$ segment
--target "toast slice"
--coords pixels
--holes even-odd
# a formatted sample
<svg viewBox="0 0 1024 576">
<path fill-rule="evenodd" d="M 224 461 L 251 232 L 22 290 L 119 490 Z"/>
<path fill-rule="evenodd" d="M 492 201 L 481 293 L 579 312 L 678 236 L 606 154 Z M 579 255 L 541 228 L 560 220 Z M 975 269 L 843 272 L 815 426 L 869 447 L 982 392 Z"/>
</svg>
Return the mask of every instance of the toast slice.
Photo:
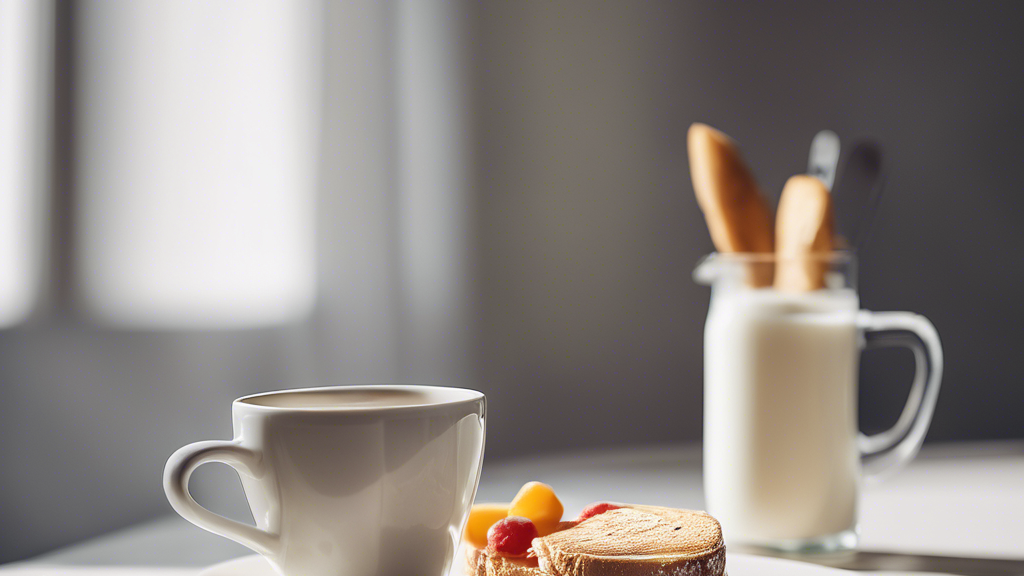
<svg viewBox="0 0 1024 576">
<path fill-rule="evenodd" d="M 725 571 L 725 548 L 720 525 L 713 517 L 703 512 L 647 506 L 632 506 L 609 511 L 584 521 L 572 528 L 533 540 L 533 549 L 542 572 L 552 576 L 646 576 L 680 574 L 691 576 L 722 576 Z"/>
<path fill-rule="evenodd" d="M 508 557 L 488 552 L 486 548 L 477 548 L 466 543 L 463 559 L 464 565 L 463 575 L 472 576 L 551 576 L 540 570 L 538 559 L 534 556 L 522 558 Z M 577 526 L 577 521 L 568 521 L 557 524 L 555 531 L 561 531 Z"/>
<path fill-rule="evenodd" d="M 463 560 L 465 565 L 463 572 L 466 576 L 550 576 L 541 571 L 537 558 L 511 558 L 489 553 L 486 549 L 467 546 Z"/>
<path fill-rule="evenodd" d="M 464 558 L 466 576 L 666 576 L 680 574 L 691 576 L 722 576 L 725 572 L 725 547 L 719 522 L 704 512 L 638 505 L 628 505 L 622 508 L 608 511 L 581 522 L 562 522 L 555 533 L 533 540 L 531 556 L 523 558 L 508 558 L 479 548 L 467 547 Z"/>
</svg>

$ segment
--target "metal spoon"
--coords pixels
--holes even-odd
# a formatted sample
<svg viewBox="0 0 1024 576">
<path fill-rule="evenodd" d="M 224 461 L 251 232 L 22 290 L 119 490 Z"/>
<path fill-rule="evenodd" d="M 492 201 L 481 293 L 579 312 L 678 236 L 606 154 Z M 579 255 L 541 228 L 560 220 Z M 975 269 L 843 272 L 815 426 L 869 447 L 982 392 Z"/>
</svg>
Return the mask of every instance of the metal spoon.
<svg viewBox="0 0 1024 576">
<path fill-rule="evenodd" d="M 807 174 L 819 178 L 825 185 L 831 192 L 835 179 L 840 153 L 840 140 L 837 134 L 829 130 L 822 130 L 816 134 L 811 144 L 808 162 Z"/>
<path fill-rule="evenodd" d="M 838 233 L 847 239 L 851 248 L 858 249 L 863 246 L 869 234 L 885 182 L 882 159 L 883 157 L 880 145 L 872 140 L 863 140 L 855 143 L 846 160 L 833 194 L 833 203 Z"/>
</svg>

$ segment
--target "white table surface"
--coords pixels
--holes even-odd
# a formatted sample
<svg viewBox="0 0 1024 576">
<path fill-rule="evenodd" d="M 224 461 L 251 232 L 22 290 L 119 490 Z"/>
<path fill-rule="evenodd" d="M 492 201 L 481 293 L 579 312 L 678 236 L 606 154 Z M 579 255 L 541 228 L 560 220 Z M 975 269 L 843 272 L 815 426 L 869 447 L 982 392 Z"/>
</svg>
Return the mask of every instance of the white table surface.
<svg viewBox="0 0 1024 576">
<path fill-rule="evenodd" d="M 972 576 L 1024 575 L 1024 441 L 930 446 L 907 468 L 880 485 L 866 489 L 862 499 L 859 551 L 851 555 L 801 557 L 797 559 L 868 572 L 942 573 Z M 508 501 L 525 481 L 540 480 L 553 485 L 571 516 L 591 501 L 608 500 L 692 508 L 703 508 L 699 448 L 693 445 L 613 449 L 486 463 L 477 501 Z M 57 566 L 135 566 L 156 568 L 155 574 L 194 575 L 201 567 L 249 553 L 247 549 L 203 531 L 174 516 L 167 516 L 41 556 L 25 564 L 0 567 L 0 571 Z M 69 569 L 62 572 L 73 576 L 78 571 Z"/>
</svg>

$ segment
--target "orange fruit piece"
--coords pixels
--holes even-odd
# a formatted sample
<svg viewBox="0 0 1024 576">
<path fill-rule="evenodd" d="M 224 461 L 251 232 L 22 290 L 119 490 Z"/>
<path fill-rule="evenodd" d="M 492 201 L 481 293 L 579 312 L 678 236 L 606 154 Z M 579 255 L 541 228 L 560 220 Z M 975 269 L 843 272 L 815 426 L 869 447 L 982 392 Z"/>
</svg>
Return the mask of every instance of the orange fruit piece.
<svg viewBox="0 0 1024 576">
<path fill-rule="evenodd" d="M 542 537 L 552 533 L 561 520 L 564 510 L 563 506 L 549 485 L 538 482 L 529 482 L 522 487 L 510 505 L 508 515 L 525 517 L 531 520 L 537 528 L 538 534 Z"/>
<path fill-rule="evenodd" d="M 508 516 L 510 504 L 506 503 L 485 503 L 474 505 L 471 509 L 462 538 L 472 545 L 478 548 L 486 548 L 488 541 L 488 531 L 494 524 Z"/>
</svg>

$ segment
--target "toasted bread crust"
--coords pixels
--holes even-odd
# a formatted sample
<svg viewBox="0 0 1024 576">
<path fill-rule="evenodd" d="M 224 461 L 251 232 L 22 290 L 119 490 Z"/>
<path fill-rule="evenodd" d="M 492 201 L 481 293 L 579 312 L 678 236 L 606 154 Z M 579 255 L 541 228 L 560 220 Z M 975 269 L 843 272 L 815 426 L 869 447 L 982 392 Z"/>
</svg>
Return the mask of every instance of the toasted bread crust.
<svg viewBox="0 0 1024 576">
<path fill-rule="evenodd" d="M 463 573 L 467 576 L 551 576 L 540 570 L 538 561 L 535 557 L 525 558 L 511 558 L 491 553 L 485 548 L 477 548 L 467 542 L 464 546 L 463 562 L 464 566 Z M 575 526 L 579 523 L 575 521 L 563 521 L 556 526 L 557 531 L 565 530 Z"/>
<path fill-rule="evenodd" d="M 688 134 L 688 152 L 693 185 L 698 203 L 703 213 L 715 247 L 719 252 L 770 253 L 774 251 L 774 224 L 772 213 L 752 174 L 742 158 L 734 142 L 726 134 L 700 123 L 691 125 Z M 771 285 L 771 268 L 758 266 L 750 269 L 747 280 L 753 286 L 758 287 Z"/>
<path fill-rule="evenodd" d="M 612 557 L 554 551 L 549 552 L 549 556 L 541 561 L 541 573 L 556 576 L 721 576 L 725 574 L 725 546 L 721 545 L 718 549 L 698 557 L 681 557 L 669 555 L 658 556 Z"/>
<path fill-rule="evenodd" d="M 464 568 L 463 573 L 467 576 L 549 576 L 540 569 L 536 559 L 509 558 L 489 553 L 484 549 L 467 546 L 464 556 Z"/>
<path fill-rule="evenodd" d="M 825 288 L 825 277 L 828 267 L 822 256 L 830 253 L 833 248 L 834 220 L 830 192 L 823 182 L 813 176 L 799 175 L 790 178 L 785 185 L 778 208 L 776 245 L 778 259 L 774 284 L 775 288 L 783 291 L 800 292 Z"/>
<path fill-rule="evenodd" d="M 708 218 L 709 231 L 717 249 L 723 252 L 771 252 L 773 248 L 773 223 L 770 211 L 753 176 L 741 156 L 734 142 L 725 134 L 706 125 L 697 123 L 691 126 L 688 133 L 688 146 L 691 174 L 698 203 Z"/>
<path fill-rule="evenodd" d="M 645 506 L 637 506 L 610 511 L 582 522 L 573 529 L 533 540 L 533 547 L 543 572 L 555 576 L 721 576 L 725 570 L 725 547 L 719 522 L 704 512 Z"/>
<path fill-rule="evenodd" d="M 470 546 L 466 547 L 463 573 L 467 576 L 723 576 L 725 572 L 725 547 L 718 521 L 704 512 L 650 506 L 626 505 L 623 509 L 609 511 L 581 522 L 563 522 L 558 526 L 559 532 L 533 540 L 534 558 L 509 558 Z"/>
</svg>

